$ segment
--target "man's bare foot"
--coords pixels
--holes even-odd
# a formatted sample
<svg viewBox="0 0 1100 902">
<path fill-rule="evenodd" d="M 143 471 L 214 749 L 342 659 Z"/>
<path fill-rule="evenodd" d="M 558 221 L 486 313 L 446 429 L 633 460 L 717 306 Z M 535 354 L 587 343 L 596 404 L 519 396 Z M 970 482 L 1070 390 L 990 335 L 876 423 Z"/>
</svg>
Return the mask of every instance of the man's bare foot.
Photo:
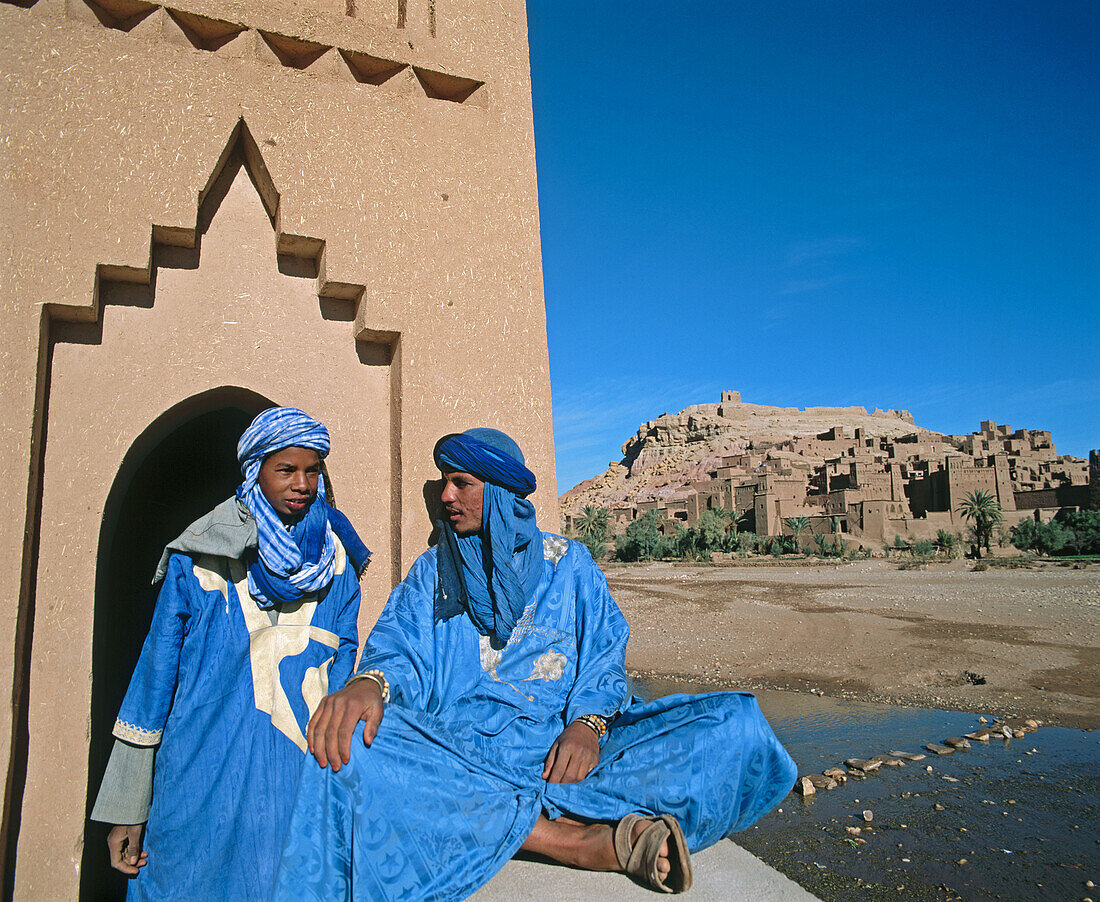
<svg viewBox="0 0 1100 902">
<path fill-rule="evenodd" d="M 565 817 L 551 820 L 540 814 L 539 820 L 523 845 L 522 850 L 542 855 L 564 864 L 581 869 L 603 871 L 623 871 L 613 845 L 613 829 L 609 824 L 584 824 Z M 657 871 L 663 882 L 670 872 L 668 842 L 661 845 L 656 865 Z M 654 822 L 649 819 L 640 819 L 631 830 L 631 843 L 635 843 L 648 826 Z"/>
</svg>

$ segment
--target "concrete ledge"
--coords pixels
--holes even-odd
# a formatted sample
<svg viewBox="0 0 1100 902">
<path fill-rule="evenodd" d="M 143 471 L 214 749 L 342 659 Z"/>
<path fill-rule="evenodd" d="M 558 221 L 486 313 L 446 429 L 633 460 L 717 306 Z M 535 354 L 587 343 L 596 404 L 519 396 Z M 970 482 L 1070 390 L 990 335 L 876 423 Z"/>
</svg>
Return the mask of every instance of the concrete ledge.
<svg viewBox="0 0 1100 902">
<path fill-rule="evenodd" d="M 527 861 L 512 860 L 489 883 L 470 898 L 474 902 L 511 902 L 515 900 L 539 900 L 552 899 L 556 902 L 591 902 L 602 899 L 614 899 L 618 902 L 651 902 L 662 895 L 642 887 L 620 874 L 578 871 L 564 867 Z M 779 872 L 731 841 L 727 840 L 692 856 L 694 883 L 686 897 L 694 902 L 724 902 L 741 899 L 757 902 L 818 902 L 817 898 Z"/>
</svg>

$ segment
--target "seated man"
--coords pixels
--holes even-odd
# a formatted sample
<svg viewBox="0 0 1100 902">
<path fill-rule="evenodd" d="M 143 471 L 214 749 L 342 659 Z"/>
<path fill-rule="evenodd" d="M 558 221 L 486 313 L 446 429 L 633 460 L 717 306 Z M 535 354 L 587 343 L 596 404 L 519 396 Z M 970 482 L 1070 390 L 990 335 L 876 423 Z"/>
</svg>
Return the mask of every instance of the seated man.
<svg viewBox="0 0 1100 902">
<path fill-rule="evenodd" d="M 358 672 L 346 689 L 324 699 L 307 727 L 309 746 L 321 767 L 304 769 L 276 885 L 275 900 L 463 899 L 484 884 L 521 848 L 586 870 L 622 870 L 662 892 L 684 891 L 692 882 L 688 850 L 700 850 L 751 824 L 789 791 L 795 779 L 795 765 L 777 741 L 751 695 L 726 692 L 671 696 L 643 704 L 627 695 L 624 661 L 629 628 L 584 545 L 538 530 L 529 495 L 536 483 L 516 443 L 496 429 L 473 429 L 440 440 L 434 454 L 445 481 L 442 499 L 446 513 L 439 545 L 422 555 L 393 592 L 366 644 Z M 352 742 L 358 722 L 363 720 L 362 742 Z"/>
</svg>

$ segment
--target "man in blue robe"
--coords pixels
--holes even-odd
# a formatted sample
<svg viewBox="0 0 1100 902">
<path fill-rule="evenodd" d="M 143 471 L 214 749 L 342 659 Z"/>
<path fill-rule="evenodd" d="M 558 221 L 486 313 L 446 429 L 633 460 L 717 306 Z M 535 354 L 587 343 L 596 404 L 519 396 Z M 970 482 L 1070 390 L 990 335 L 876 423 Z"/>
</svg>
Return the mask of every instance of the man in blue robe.
<svg viewBox="0 0 1100 902">
<path fill-rule="evenodd" d="M 692 882 L 688 850 L 699 850 L 754 822 L 790 790 L 796 771 L 748 693 L 676 695 L 641 704 L 626 691 L 625 652 L 629 629 L 585 546 L 538 529 L 528 496 L 536 484 L 516 443 L 496 429 L 474 429 L 441 439 L 434 454 L 444 478 L 441 542 L 418 559 L 392 594 L 366 644 L 358 672 L 346 689 L 324 699 L 308 726 L 307 739 L 320 767 L 305 767 L 274 892 L 275 900 L 458 900 L 474 892 L 522 848 L 579 868 L 625 871 L 659 891 L 683 891 Z M 361 720 L 363 742 L 352 741 Z"/>
<path fill-rule="evenodd" d="M 116 741 L 91 817 L 114 825 L 107 839 L 112 866 L 130 876 L 129 900 L 261 900 L 269 896 L 306 749 L 305 728 L 311 712 L 330 687 L 342 688 L 352 670 L 357 649 L 358 578 L 370 555 L 345 516 L 325 502 L 321 461 L 330 449 L 326 427 L 296 408 L 273 408 L 260 414 L 241 438 L 237 449 L 244 479 L 236 494 L 192 525 L 165 549 L 154 582 L 163 580 L 147 638 L 113 730 Z"/>
</svg>

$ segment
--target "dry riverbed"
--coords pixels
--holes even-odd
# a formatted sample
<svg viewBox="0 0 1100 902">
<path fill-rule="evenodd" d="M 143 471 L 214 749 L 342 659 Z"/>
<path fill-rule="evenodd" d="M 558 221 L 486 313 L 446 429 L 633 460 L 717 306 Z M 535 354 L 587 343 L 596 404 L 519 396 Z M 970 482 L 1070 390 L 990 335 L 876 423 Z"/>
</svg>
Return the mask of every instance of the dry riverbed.
<svg viewBox="0 0 1100 902">
<path fill-rule="evenodd" d="M 717 688 L 817 690 L 828 695 L 901 704 L 1039 718 L 1047 723 L 1086 729 L 1100 728 L 1100 565 L 1077 569 L 1051 564 L 1035 570 L 971 570 L 971 562 L 929 565 L 925 570 L 900 571 L 893 562 L 870 560 L 844 563 L 786 562 L 781 566 L 723 565 L 667 563 L 603 565 L 611 590 L 633 629 L 626 664 L 633 674 L 685 678 Z"/>
</svg>

